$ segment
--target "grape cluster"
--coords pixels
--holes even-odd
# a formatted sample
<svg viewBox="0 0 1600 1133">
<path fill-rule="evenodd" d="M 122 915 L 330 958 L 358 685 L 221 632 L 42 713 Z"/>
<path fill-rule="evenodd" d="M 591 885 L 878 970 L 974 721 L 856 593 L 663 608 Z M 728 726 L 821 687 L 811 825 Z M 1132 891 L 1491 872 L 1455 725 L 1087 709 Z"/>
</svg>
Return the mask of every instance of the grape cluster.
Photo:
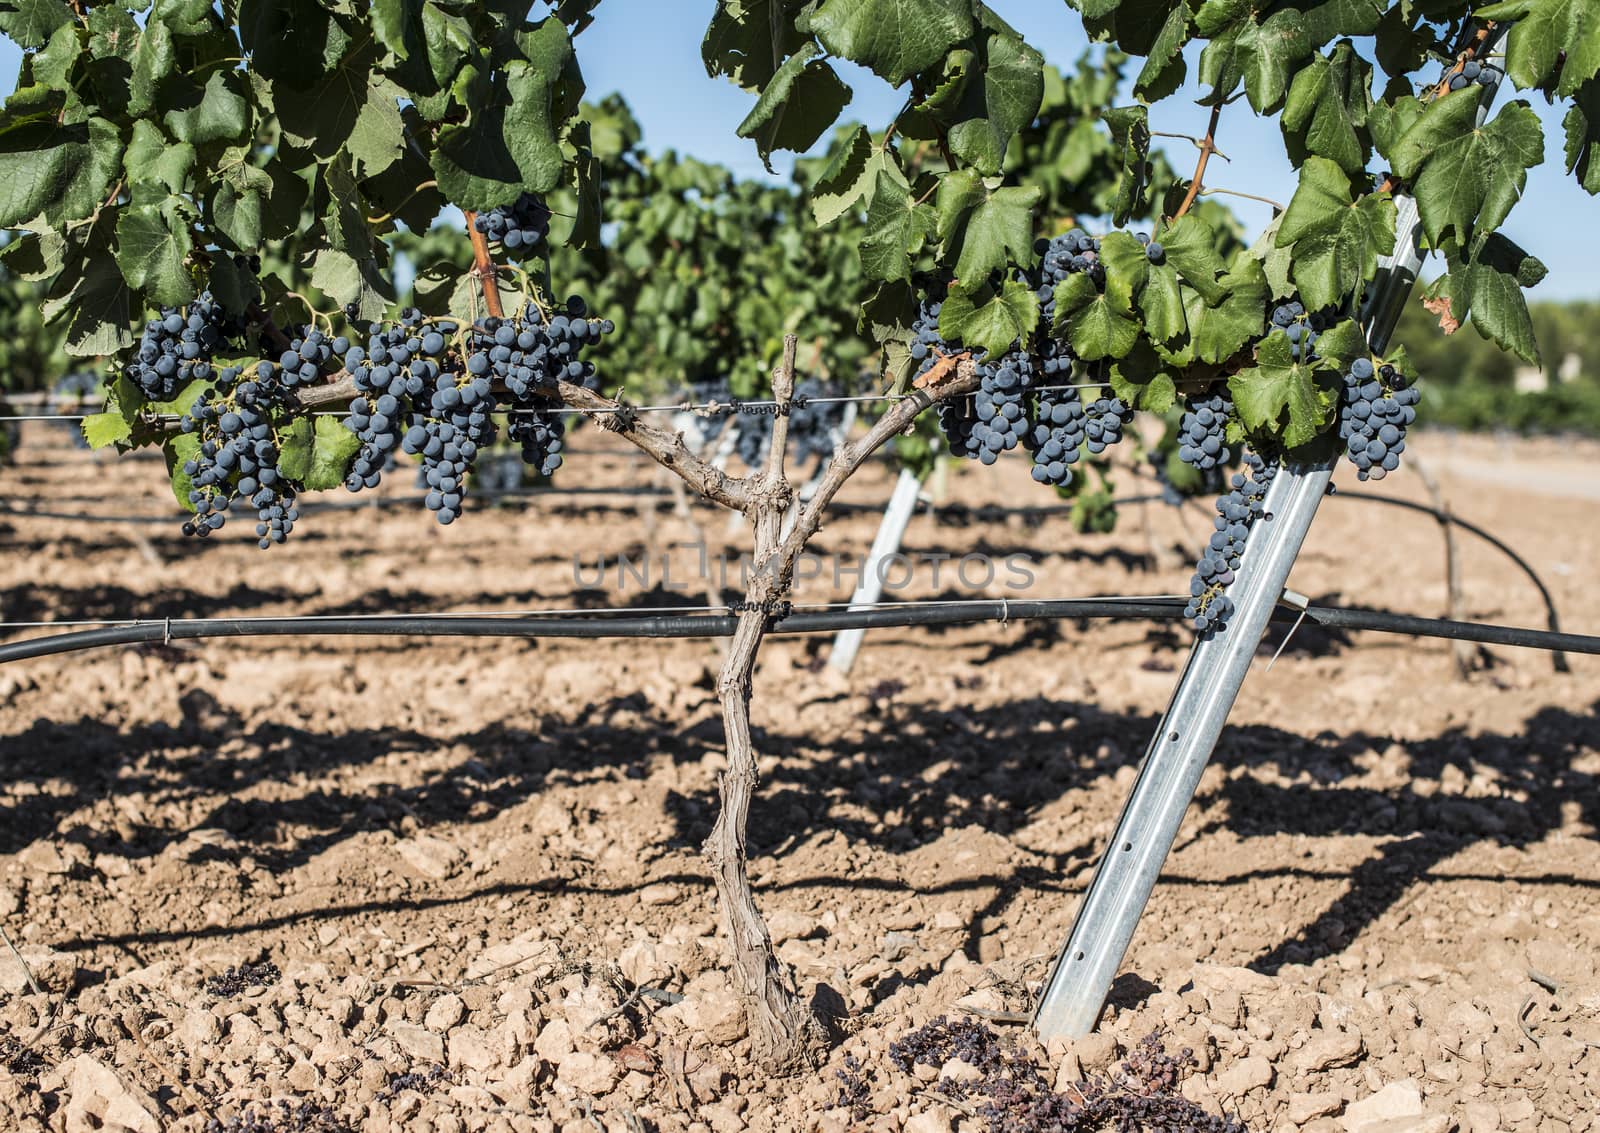
<svg viewBox="0 0 1600 1133">
<path fill-rule="evenodd" d="M 1073 474 L 1071 466 L 1077 462 L 1087 439 L 1087 418 L 1077 389 L 1041 390 L 1036 405 L 1035 422 L 1029 435 L 1025 439 L 1033 458 L 1032 477 L 1036 482 L 1062 489 L 1071 483 Z"/>
<path fill-rule="evenodd" d="M 444 352 L 446 333 L 455 333 L 454 323 L 425 328 L 421 314 L 413 308 L 403 311 L 397 324 L 368 326 L 367 347 L 345 343 L 344 362 L 360 394 L 350 402 L 344 424 L 362 443 L 344 486 L 352 493 L 377 487 L 395 449 L 414 454 L 420 450 L 416 443 L 406 448 L 406 442 L 422 439 L 422 434 L 414 434 L 406 427 L 412 423 L 412 407 L 429 389 L 434 372 L 423 355 L 425 346 L 435 347 L 435 355 Z"/>
<path fill-rule="evenodd" d="M 1247 450 L 1243 458 L 1248 472 L 1235 473 L 1230 480 L 1231 489 L 1217 500 L 1217 515 L 1214 520 L 1215 529 L 1203 551 L 1190 585 L 1190 598 L 1184 614 L 1202 636 L 1223 629 L 1234 611 L 1234 605 L 1225 591 L 1234 580 L 1251 526 L 1264 514 L 1264 502 L 1267 490 L 1277 473 L 1279 465 Z"/>
<path fill-rule="evenodd" d="M 1481 63 L 1476 60 L 1467 60 L 1460 69 L 1448 79 L 1448 90 L 1455 92 L 1475 83 L 1487 87 L 1495 85 L 1501 77 L 1501 72 L 1491 65 Z"/>
<path fill-rule="evenodd" d="M 554 396 L 561 381 L 596 388 L 595 366 L 580 357 L 582 351 L 616 329 L 613 321 L 587 318 L 587 305 L 577 296 L 568 299 L 565 309 L 548 318 L 539 308 L 531 304 L 510 318 L 485 318 L 474 329 L 466 364 L 469 375 L 501 380 L 515 401 Z"/>
<path fill-rule="evenodd" d="M 1181 460 L 1203 472 L 1228 463 L 1232 454 L 1226 443 L 1226 429 L 1234 411 L 1234 405 L 1225 394 L 1219 392 L 1200 398 L 1188 398 L 1179 426 L 1178 454 Z"/>
<path fill-rule="evenodd" d="M 186 496 L 195 514 L 183 524 L 184 534 L 205 537 L 222 528 L 234 501 L 243 499 L 257 511 L 256 535 L 263 550 L 288 538 L 298 517 L 294 487 L 279 469 L 280 450 L 272 425 L 272 410 L 283 405 L 288 387 L 281 381 L 283 371 L 265 360 L 251 369 L 252 377 L 236 366 L 222 369 L 213 388 L 200 394 L 179 422 L 182 432 L 199 436 L 199 451 L 182 466 L 192 485 Z"/>
<path fill-rule="evenodd" d="M 537 195 L 524 193 L 511 205 L 502 205 L 478 214 L 474 219 L 474 227 L 491 241 L 498 242 L 509 252 L 533 252 L 547 237 L 552 212 Z"/>
<path fill-rule="evenodd" d="M 124 373 L 151 401 L 169 401 L 189 380 L 210 378 L 212 372 L 211 357 L 239 328 L 208 291 L 193 300 L 186 309 L 162 308 L 157 318 L 147 321 L 135 354 L 124 368 Z"/>
<path fill-rule="evenodd" d="M 445 352 L 455 324 L 442 324 L 423 333 L 411 364 L 412 372 L 423 378 L 424 390 L 414 398 L 410 425 L 401 441 L 402 451 L 422 457 L 423 477 L 428 490 L 423 502 L 441 525 L 450 525 L 462 513 L 468 479 L 479 452 L 491 446 L 498 432 L 493 414 L 499 408 L 492 381 L 487 374 L 449 368 Z M 480 347 L 484 334 L 495 335 L 510 327 L 498 326 L 490 330 L 486 319 L 482 330 L 474 332 L 474 347 Z"/>
<path fill-rule="evenodd" d="M 1268 333 L 1283 332 L 1291 343 L 1291 358 L 1297 361 L 1311 361 L 1314 357 L 1314 347 L 1322 331 L 1330 325 L 1332 320 L 1326 311 L 1308 312 L 1298 299 L 1274 305 Z"/>
<path fill-rule="evenodd" d="M 1118 397 L 1103 394 L 1085 408 L 1086 419 L 1085 432 L 1087 450 L 1094 455 L 1099 455 L 1109 447 L 1121 441 L 1125 426 L 1133 421 L 1134 413 L 1132 408 Z"/>
<path fill-rule="evenodd" d="M 283 384 L 288 387 L 311 384 L 322 378 L 325 368 L 336 355 L 342 356 L 349 350 L 349 340 L 344 336 L 332 340 L 319 328 L 311 326 L 298 329 L 292 338 L 289 347 L 281 353 L 278 360 Z"/>
<path fill-rule="evenodd" d="M 1015 448 L 1029 432 L 1029 392 L 1033 383 L 1034 369 L 1031 355 L 1024 349 L 1010 352 L 993 363 L 981 363 L 979 367 L 980 387 L 972 402 L 975 414 L 970 434 L 972 443 L 977 447 L 977 460 L 986 465 L 994 464 L 1001 453 Z"/>
<path fill-rule="evenodd" d="M 1100 242 L 1081 229 L 1075 228 L 1047 241 L 1042 240 L 1036 243 L 1035 250 L 1041 257 L 1038 297 L 1042 304 L 1053 304 L 1055 286 L 1073 274 L 1086 273 L 1098 284 L 1104 282 L 1104 267 L 1099 260 Z"/>
<path fill-rule="evenodd" d="M 1421 390 L 1407 384 L 1405 377 L 1394 366 L 1384 363 L 1375 367 L 1369 358 L 1356 358 L 1343 378 L 1344 386 L 1339 418 L 1340 437 L 1345 442 L 1347 456 L 1357 469 L 1360 480 L 1380 480 L 1397 469 L 1404 449 L 1407 427 L 1414 422 Z"/>
</svg>

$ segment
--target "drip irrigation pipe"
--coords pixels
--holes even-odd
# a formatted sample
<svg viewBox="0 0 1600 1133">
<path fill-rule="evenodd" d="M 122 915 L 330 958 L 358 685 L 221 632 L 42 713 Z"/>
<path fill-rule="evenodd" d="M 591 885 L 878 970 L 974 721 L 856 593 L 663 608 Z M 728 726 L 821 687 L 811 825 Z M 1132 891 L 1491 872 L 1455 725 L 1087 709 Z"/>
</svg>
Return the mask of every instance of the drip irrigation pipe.
<svg viewBox="0 0 1600 1133">
<path fill-rule="evenodd" d="M 109 628 L 45 636 L 0 646 L 0 663 L 113 646 L 180 640 L 257 636 L 372 636 L 566 638 L 711 638 L 732 636 L 738 619 L 731 615 L 620 617 L 436 617 L 368 615 L 339 618 L 256 618 L 156 620 Z M 1032 601 L 993 600 L 933 604 L 907 603 L 874 609 L 798 613 L 773 621 L 772 634 L 833 634 L 841 630 L 972 624 L 1042 619 L 1112 619 L 1183 620 L 1184 599 L 1110 597 Z M 1308 620 L 1326 627 L 1474 641 L 1489 644 L 1600 655 L 1600 637 L 1479 623 L 1422 618 L 1386 612 L 1312 605 L 1303 612 Z M 1301 616 L 1299 608 L 1279 606 L 1273 620 L 1292 622 Z"/>
</svg>

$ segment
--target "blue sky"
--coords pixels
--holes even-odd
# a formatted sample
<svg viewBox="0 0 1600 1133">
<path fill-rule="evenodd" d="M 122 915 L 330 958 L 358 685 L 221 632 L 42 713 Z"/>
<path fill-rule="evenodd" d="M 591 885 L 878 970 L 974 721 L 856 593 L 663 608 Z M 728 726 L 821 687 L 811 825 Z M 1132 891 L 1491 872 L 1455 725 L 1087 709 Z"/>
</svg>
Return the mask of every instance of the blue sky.
<svg viewBox="0 0 1600 1133">
<path fill-rule="evenodd" d="M 712 0 L 606 0 L 597 7 L 595 24 L 579 38 L 579 55 L 592 98 L 616 89 L 627 99 L 644 128 L 646 144 L 652 149 L 671 148 L 726 165 L 745 177 L 768 178 L 751 144 L 733 133 L 752 105 L 752 97 L 725 81 L 706 77 L 698 50 Z M 1561 113 L 1535 100 L 1546 137 L 1546 162 L 1529 173 L 1526 199 L 1513 212 L 1505 232 L 1545 261 L 1552 272 L 1530 298 L 1600 298 L 1600 200 L 1588 196 L 1563 174 Z M 1216 140 L 1232 163 L 1213 161 L 1207 183 L 1288 202 L 1296 183 L 1274 121 L 1256 118 L 1242 100 L 1225 110 Z M 990 5 L 1056 64 L 1069 65 L 1087 45 L 1077 15 L 1061 0 L 989 0 Z M 845 65 L 839 70 L 856 94 L 846 114 L 879 129 L 892 119 L 902 97 L 869 72 Z M 1191 101 L 1198 89 L 1190 89 L 1152 110 L 1152 129 L 1198 135 L 1204 128 L 1205 112 Z M 15 45 L 0 36 L 0 92 L 13 88 L 20 56 Z M 1271 218 L 1267 206 L 1232 198 L 1229 202 L 1252 232 Z M 1183 142 L 1164 142 L 1175 168 L 1190 169 L 1193 154 Z M 788 172 L 787 155 L 777 155 L 778 177 Z"/>
</svg>

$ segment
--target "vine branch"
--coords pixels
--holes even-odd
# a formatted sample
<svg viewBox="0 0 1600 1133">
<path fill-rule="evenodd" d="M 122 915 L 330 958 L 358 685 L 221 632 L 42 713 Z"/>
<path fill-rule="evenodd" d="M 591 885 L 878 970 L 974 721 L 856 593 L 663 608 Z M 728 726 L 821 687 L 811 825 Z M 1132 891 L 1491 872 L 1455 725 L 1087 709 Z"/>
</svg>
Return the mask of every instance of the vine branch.
<svg viewBox="0 0 1600 1133">
<path fill-rule="evenodd" d="M 1223 105 L 1219 103 L 1212 106 L 1205 134 L 1198 143 L 1200 154 L 1187 194 L 1173 216 L 1174 221 L 1187 214 L 1197 198 L 1203 186 L 1203 178 L 1211 156 L 1218 151 L 1215 145 L 1215 135 Z"/>
</svg>

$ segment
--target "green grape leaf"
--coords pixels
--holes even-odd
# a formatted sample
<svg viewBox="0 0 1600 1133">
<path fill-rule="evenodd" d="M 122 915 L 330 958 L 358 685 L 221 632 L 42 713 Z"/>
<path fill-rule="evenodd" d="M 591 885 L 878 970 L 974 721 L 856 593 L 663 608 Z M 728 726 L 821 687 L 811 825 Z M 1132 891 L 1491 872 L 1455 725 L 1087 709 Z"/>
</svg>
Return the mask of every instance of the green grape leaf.
<svg viewBox="0 0 1600 1133">
<path fill-rule="evenodd" d="M 998 292 L 986 283 L 974 288 L 953 287 L 942 306 L 939 322 L 940 333 L 947 341 L 963 343 L 968 349 L 986 351 L 992 358 L 1004 355 L 1038 326 L 1040 311 L 1039 300 L 1031 287 L 1021 280 L 1007 280 Z"/>
<path fill-rule="evenodd" d="M 70 84 L 70 73 L 80 60 L 81 48 L 76 25 L 69 23 L 58 28 L 52 35 L 44 50 L 35 53 L 28 59 L 32 82 L 59 89 L 67 89 Z"/>
<path fill-rule="evenodd" d="M 1187 69 L 1182 50 L 1189 38 L 1191 19 L 1188 4 L 1181 0 L 1129 0 L 1122 4 L 1117 14 L 1118 31 L 1124 47 L 1136 55 L 1145 55 L 1145 62 L 1134 82 L 1134 95 L 1148 103 L 1155 102 L 1171 94 L 1182 85 Z M 1159 18 L 1155 33 L 1152 37 L 1141 37 L 1140 43 L 1129 43 L 1125 25 L 1146 17 Z"/>
<path fill-rule="evenodd" d="M 1053 332 L 1058 339 L 1068 342 L 1077 356 L 1084 361 L 1125 357 L 1139 338 L 1139 324 L 1131 309 L 1110 292 L 1101 293 L 1087 274 L 1073 274 L 1056 286 L 1056 312 Z"/>
<path fill-rule="evenodd" d="M 531 52 L 531 62 L 514 61 L 506 66 L 506 85 L 511 105 L 488 107 L 475 111 L 468 123 L 443 126 L 431 161 L 442 193 L 461 208 L 480 210 L 514 202 L 523 190 L 544 194 L 561 183 L 563 163 L 557 128 L 582 95 L 582 83 L 564 26 L 547 19 L 535 33 L 525 37 L 525 50 Z"/>
<path fill-rule="evenodd" d="M 0 248 L 0 258 L 11 275 L 32 282 L 53 279 L 60 273 L 65 263 L 67 248 L 66 238 L 58 232 L 46 231 L 38 234 L 26 233 L 16 237 Z"/>
<path fill-rule="evenodd" d="M 442 260 L 419 272 L 414 281 L 414 303 L 424 314 L 438 316 L 454 315 L 465 318 L 474 312 L 475 296 L 481 295 L 476 278 L 468 266 Z"/>
<path fill-rule="evenodd" d="M 1331 159 L 1353 177 L 1364 171 L 1369 155 L 1363 134 L 1371 103 L 1371 67 L 1357 56 L 1349 42 L 1340 43 L 1329 57 L 1315 56 L 1295 74 L 1280 121 L 1292 157 L 1298 162 L 1308 153 Z"/>
<path fill-rule="evenodd" d="M 1314 46 L 1320 46 L 1343 36 L 1364 36 L 1374 34 L 1391 0 L 1324 0 L 1307 4 L 1302 11 L 1303 32 Z M 1415 0 L 1406 6 L 1432 11 L 1438 8 L 1439 0 Z"/>
<path fill-rule="evenodd" d="M 123 175 L 129 184 L 156 183 L 172 194 L 182 194 L 196 159 L 196 149 L 187 143 L 174 144 L 165 137 L 159 127 L 147 119 L 139 119 L 134 122 L 131 138 L 122 159 Z"/>
<path fill-rule="evenodd" d="M 1107 293 L 1113 296 L 1114 305 L 1126 310 L 1136 305 L 1143 318 L 1145 329 L 1152 339 L 1161 344 L 1170 344 L 1188 331 L 1188 320 L 1184 308 L 1177 269 L 1165 257 L 1159 265 L 1149 260 L 1146 247 L 1128 232 L 1118 231 L 1101 239 L 1100 260 L 1105 265 Z"/>
<path fill-rule="evenodd" d="M 809 41 L 786 60 L 763 90 L 755 105 L 737 129 L 738 136 L 754 140 L 763 163 L 771 171 L 770 153 L 780 149 L 801 152 L 808 150 L 835 121 L 852 96 L 851 89 L 839 79 L 832 66 L 819 58 L 822 50 Z"/>
<path fill-rule="evenodd" d="M 208 289 L 225 310 L 237 317 L 245 314 L 250 304 L 260 299 L 260 287 L 255 274 L 239 264 L 230 255 L 218 255 L 213 257 L 208 274 Z"/>
<path fill-rule="evenodd" d="M 81 423 L 81 430 L 85 440 L 92 449 L 98 449 L 128 441 L 133 433 L 129 423 L 120 412 L 102 412 L 86 416 Z"/>
<path fill-rule="evenodd" d="M 1600 82 L 1590 81 L 1579 88 L 1563 121 L 1566 140 L 1564 153 L 1567 173 L 1575 176 L 1579 184 L 1590 194 L 1600 194 L 1600 129 Z"/>
<path fill-rule="evenodd" d="M 371 80 L 367 100 L 357 115 L 353 130 L 345 145 L 351 156 L 356 160 L 359 176 L 363 178 L 373 177 L 385 171 L 400 158 L 405 140 L 403 120 L 398 100 L 404 95 L 398 86 L 374 74 Z"/>
<path fill-rule="evenodd" d="M 131 347 L 134 340 L 130 328 L 130 293 L 110 253 L 97 251 L 85 259 L 76 271 L 64 305 L 70 312 L 65 345 L 67 353 L 81 358 L 112 355 Z"/>
<path fill-rule="evenodd" d="M 938 64 L 950 50 L 975 32 L 971 0 L 825 0 L 810 16 L 806 29 L 817 36 L 830 53 L 868 68 L 895 87 Z"/>
<path fill-rule="evenodd" d="M 885 171 L 880 171 L 873 201 L 867 213 L 865 233 L 859 243 L 862 268 L 870 280 L 910 280 L 912 268 L 912 257 L 920 252 L 934 229 L 935 217 L 932 207 L 914 201 L 906 187 Z"/>
<path fill-rule="evenodd" d="M 907 343 L 911 336 L 911 327 L 918 313 L 918 300 L 910 285 L 904 281 L 884 282 L 863 305 L 858 326 L 861 332 L 870 335 L 873 341 L 882 344 L 897 341 Z"/>
<path fill-rule="evenodd" d="M 422 18 L 423 0 L 373 0 L 371 7 L 371 23 L 378 41 L 401 61 L 407 61 L 415 53 L 425 50 Z"/>
<path fill-rule="evenodd" d="M 1136 296 L 1147 280 L 1151 265 L 1145 248 L 1131 232 L 1116 230 L 1100 239 L 1099 260 L 1105 271 L 1105 290 L 1122 310 L 1131 310 Z"/>
<path fill-rule="evenodd" d="M 162 446 L 174 495 L 180 507 L 191 514 L 195 513 L 196 507 L 189 499 L 189 493 L 195 488 L 192 479 L 184 470 L 184 464 L 188 461 L 197 459 L 200 453 L 201 441 L 197 433 L 180 433 L 166 440 Z"/>
<path fill-rule="evenodd" d="M 1250 256 L 1260 262 L 1270 290 L 1270 297 L 1275 299 L 1288 298 L 1294 294 L 1294 288 L 1291 278 L 1293 257 L 1290 249 L 1277 247 L 1276 238 L 1282 217 L 1279 213 L 1266 227 L 1248 251 Z"/>
<path fill-rule="evenodd" d="M 394 298 L 391 285 L 385 277 L 377 260 L 370 256 L 358 259 L 347 252 L 326 248 L 316 253 L 311 278 L 312 284 L 342 305 L 355 304 L 359 318 L 374 319 L 381 318 L 387 306 Z"/>
<path fill-rule="evenodd" d="M 1449 271 L 1447 287 L 1453 317 L 1459 321 L 1470 320 L 1481 336 L 1535 366 L 1540 365 L 1540 353 L 1523 291 L 1543 280 L 1547 269 L 1539 260 L 1502 235 L 1493 232 L 1475 239 L 1466 251 L 1453 239 L 1442 246 Z"/>
<path fill-rule="evenodd" d="M 270 80 L 278 88 L 304 89 L 318 82 L 348 48 L 350 37 L 339 22 L 331 19 L 328 6 L 313 0 L 241 0 L 237 11 L 241 45 L 249 54 L 251 70 Z M 380 18 L 374 10 L 374 24 Z"/>
<path fill-rule="evenodd" d="M 298 482 L 308 491 L 322 491 L 339 487 L 348 474 L 351 463 L 361 445 L 359 438 L 345 426 L 340 418 L 319 416 L 313 419 L 299 418 L 290 425 L 290 441 L 280 447 L 280 468 L 284 475 Z"/>
<path fill-rule="evenodd" d="M 1166 261 L 1176 269 L 1184 281 L 1196 290 L 1209 304 L 1218 302 L 1225 296 L 1225 290 L 1218 280 L 1226 267 L 1216 249 L 1216 233 L 1208 222 L 1191 212 L 1172 222 L 1159 232 L 1157 239 L 1163 245 Z"/>
<path fill-rule="evenodd" d="M 1296 361 L 1291 356 L 1288 336 L 1274 333 L 1262 341 L 1258 349 L 1256 365 L 1241 370 L 1229 378 L 1229 389 L 1241 421 L 1250 432 L 1281 437 L 1286 447 L 1293 449 L 1312 442 L 1330 423 L 1338 401 L 1339 377 L 1326 365 Z"/>
<path fill-rule="evenodd" d="M 1148 158 L 1150 139 L 1147 108 L 1142 105 L 1108 109 L 1103 116 L 1112 136 L 1113 149 L 1112 162 L 1118 173 L 1117 187 L 1112 203 L 1113 223 L 1120 226 L 1141 210 L 1151 174 L 1151 167 Z"/>
<path fill-rule="evenodd" d="M 1265 324 L 1270 288 L 1261 262 L 1242 252 L 1235 260 L 1233 268 L 1221 281 L 1227 293 L 1221 302 L 1204 310 L 1199 317 L 1198 326 L 1192 329 L 1197 357 L 1207 363 L 1220 364 L 1231 358 L 1248 343 L 1261 335 Z"/>
<path fill-rule="evenodd" d="M 1288 83 L 1301 61 L 1312 55 L 1316 46 L 1306 31 L 1302 12 L 1293 8 L 1279 8 L 1258 25 L 1252 20 L 1246 22 L 1238 33 L 1236 52 L 1250 105 L 1260 114 L 1273 114 L 1283 105 L 1288 88 Z"/>
<path fill-rule="evenodd" d="M 829 225 L 854 208 L 871 205 L 879 173 L 886 173 L 904 187 L 906 184 L 905 174 L 901 170 L 897 153 L 891 145 L 877 147 L 865 127 L 858 125 L 852 128 L 849 141 L 838 147 L 810 194 L 814 220 L 819 227 Z"/>
<path fill-rule="evenodd" d="M 1038 187 L 991 188 L 972 170 L 955 170 L 942 177 L 936 199 L 938 235 L 944 243 L 947 255 L 957 252 L 956 277 L 962 281 L 981 282 L 1011 262 L 1026 264 L 1033 256 L 1033 212 L 1043 193 Z"/>
<path fill-rule="evenodd" d="M 1410 95 L 1402 95 L 1393 100 L 1379 99 L 1369 107 L 1367 125 L 1376 149 L 1386 157 L 1390 157 L 1401 140 L 1424 111 L 1423 104 Z"/>
<path fill-rule="evenodd" d="M 985 56 L 973 81 L 967 83 L 948 133 L 951 150 L 958 160 L 989 176 L 999 175 L 1010 141 L 1038 116 L 1044 90 L 1043 55 L 1015 35 L 993 34 L 985 38 Z"/>
<path fill-rule="evenodd" d="M 1342 371 L 1347 370 L 1351 362 L 1360 357 L 1371 357 L 1371 352 L 1365 334 L 1354 320 L 1346 317 L 1320 333 L 1315 348 L 1317 357 Z"/>
<path fill-rule="evenodd" d="M 1527 170 L 1543 161 L 1543 133 L 1538 119 L 1525 101 L 1512 101 L 1481 127 L 1477 126 L 1478 95 L 1474 86 L 1444 95 L 1428 106 L 1396 144 L 1391 159 L 1397 174 L 1411 185 L 1429 241 L 1438 244 L 1446 230 L 1453 230 L 1458 241 L 1470 240 L 1475 232 L 1498 230 L 1525 187 Z"/>
<path fill-rule="evenodd" d="M 1146 341 L 1139 340 L 1126 356 L 1112 362 L 1108 371 L 1108 381 L 1115 395 L 1133 408 L 1156 413 L 1166 413 L 1177 401 L 1176 377 L 1172 369 Z"/>
<path fill-rule="evenodd" d="M 15 122 L 0 121 L 0 228 L 16 228 L 44 213 L 54 225 L 88 217 L 103 202 L 120 167 L 122 148 L 117 127 L 99 117 L 64 126 L 30 117 Z"/>
<path fill-rule="evenodd" d="M 165 22 L 158 20 L 149 20 L 139 35 L 138 42 L 133 53 L 129 87 L 130 99 L 127 112 L 135 116 L 147 114 L 156 104 L 159 86 L 173 72 L 176 58 L 171 31 Z"/>
<path fill-rule="evenodd" d="M 1508 0 L 1475 11 L 1476 18 L 1513 21 L 1506 46 L 1506 72 L 1521 90 L 1545 85 L 1559 65 L 1560 71 L 1554 92 L 1563 98 L 1570 95 L 1600 70 L 1600 7 L 1591 0 Z"/>
<path fill-rule="evenodd" d="M 210 204 L 211 219 L 217 229 L 242 250 L 254 250 L 262 245 L 266 207 L 274 188 L 273 179 L 267 172 L 251 164 L 251 152 L 243 146 L 226 150 L 217 170 L 217 187 Z"/>
<path fill-rule="evenodd" d="M 163 119 L 168 133 L 178 141 L 198 146 L 218 141 L 238 141 L 243 139 L 250 126 L 250 108 L 241 90 L 245 81 L 240 71 L 214 71 L 203 88 L 195 87 L 184 94 L 179 105 L 165 112 Z"/>
<path fill-rule="evenodd" d="M 369 74 L 376 61 L 376 50 L 371 40 L 362 40 L 335 62 L 330 61 L 327 68 L 308 89 L 298 90 L 285 86 L 274 87 L 274 107 L 288 141 L 324 159 L 336 152 L 353 131 L 357 120 L 369 97 Z"/>
<path fill-rule="evenodd" d="M 1378 257 L 1392 253 L 1395 239 L 1396 208 L 1388 194 L 1366 194 L 1354 198 L 1348 176 L 1330 159 L 1312 156 L 1302 166 L 1299 185 L 1281 221 L 1275 242 L 1279 248 L 1293 246 L 1293 279 L 1306 307 L 1313 310 L 1340 303 L 1375 275 Z"/>
<path fill-rule="evenodd" d="M 193 298 L 194 288 L 186 267 L 186 261 L 192 246 L 188 225 L 177 204 L 178 198 L 168 198 L 164 203 L 131 206 L 123 209 L 118 218 L 116 259 L 123 277 L 131 287 L 141 292 L 153 303 L 160 306 L 181 306 Z"/>
<path fill-rule="evenodd" d="M 787 0 L 719 0 L 701 46 L 702 59 L 710 77 L 726 76 L 745 90 L 760 90 L 770 83 L 786 57 L 799 50 L 807 41 L 806 34 L 798 30 L 789 16 Z"/>
<path fill-rule="evenodd" d="M 0 4 L 0 31 L 15 41 L 21 49 L 30 50 L 42 47 L 60 27 L 71 25 L 73 20 L 71 11 L 63 0 L 3 0 Z"/>
</svg>

